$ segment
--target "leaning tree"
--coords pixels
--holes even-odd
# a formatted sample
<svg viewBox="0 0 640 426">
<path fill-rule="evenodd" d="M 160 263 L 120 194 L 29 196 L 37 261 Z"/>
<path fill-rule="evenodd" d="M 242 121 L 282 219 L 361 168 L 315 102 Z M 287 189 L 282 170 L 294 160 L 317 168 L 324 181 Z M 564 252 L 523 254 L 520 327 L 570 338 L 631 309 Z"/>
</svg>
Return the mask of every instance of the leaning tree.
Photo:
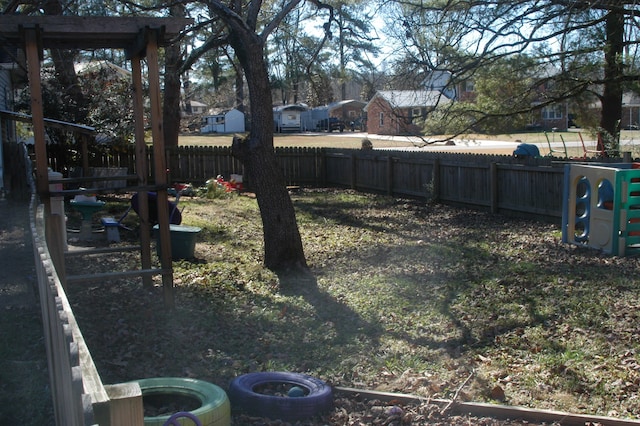
<svg viewBox="0 0 640 426">
<path fill-rule="evenodd" d="M 235 136 L 232 147 L 233 154 L 244 164 L 246 177 L 256 194 L 263 226 L 265 266 L 273 270 L 307 268 L 306 260 L 293 206 L 284 182 L 284 177 L 276 159 L 273 141 L 274 130 L 271 88 L 265 54 L 267 39 L 289 13 L 300 4 L 303 0 L 292 0 L 275 9 L 266 7 L 261 0 L 232 0 L 227 3 L 217 0 L 207 0 L 197 3 L 203 7 L 200 12 L 209 14 L 210 19 L 202 19 L 195 24 L 195 29 L 209 26 L 209 37 L 200 44 L 184 62 L 186 68 L 208 50 L 228 44 L 234 51 L 245 78 L 249 95 L 250 130 L 246 137 Z M 333 16 L 331 7 L 317 1 L 316 6 L 328 10 L 328 26 Z"/>
</svg>

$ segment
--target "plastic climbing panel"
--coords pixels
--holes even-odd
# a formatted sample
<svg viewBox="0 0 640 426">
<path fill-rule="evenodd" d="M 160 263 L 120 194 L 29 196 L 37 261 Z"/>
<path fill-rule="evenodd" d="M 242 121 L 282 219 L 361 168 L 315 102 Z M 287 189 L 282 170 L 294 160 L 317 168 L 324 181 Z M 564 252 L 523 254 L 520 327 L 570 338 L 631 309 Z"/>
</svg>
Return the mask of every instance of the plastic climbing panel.
<svg viewBox="0 0 640 426">
<path fill-rule="evenodd" d="M 640 253 L 640 164 L 635 163 L 634 164 L 592 165 L 570 164 L 565 166 L 562 242 L 592 247 L 613 255 L 624 256 Z"/>
</svg>

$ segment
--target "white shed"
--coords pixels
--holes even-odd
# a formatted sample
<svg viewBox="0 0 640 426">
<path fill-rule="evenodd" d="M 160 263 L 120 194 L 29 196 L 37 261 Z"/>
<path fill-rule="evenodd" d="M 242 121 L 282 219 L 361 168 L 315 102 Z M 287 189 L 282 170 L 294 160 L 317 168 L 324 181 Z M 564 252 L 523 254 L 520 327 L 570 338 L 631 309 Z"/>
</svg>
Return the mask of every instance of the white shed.
<svg viewBox="0 0 640 426">
<path fill-rule="evenodd" d="M 234 108 L 230 110 L 221 112 L 215 115 L 210 115 L 203 117 L 200 133 L 240 133 L 245 132 L 245 126 L 244 113 Z"/>
<path fill-rule="evenodd" d="M 273 111 L 274 121 L 274 127 L 277 132 L 287 132 L 289 131 L 298 132 L 307 130 L 301 119 L 301 115 L 309 109 L 305 104 L 294 104 L 292 105 L 287 105 L 274 107 Z"/>
</svg>

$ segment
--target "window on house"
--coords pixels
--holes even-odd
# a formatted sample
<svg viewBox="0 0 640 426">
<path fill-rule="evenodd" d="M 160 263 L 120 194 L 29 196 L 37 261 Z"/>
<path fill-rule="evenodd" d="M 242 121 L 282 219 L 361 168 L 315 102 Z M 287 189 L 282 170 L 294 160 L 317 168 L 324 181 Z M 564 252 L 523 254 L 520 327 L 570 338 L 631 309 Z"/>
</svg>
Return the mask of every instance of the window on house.
<svg viewBox="0 0 640 426">
<path fill-rule="evenodd" d="M 354 110 L 349 110 L 348 113 L 348 117 L 353 118 L 357 117 L 356 116 L 356 111 Z"/>
<path fill-rule="evenodd" d="M 384 114 L 385 113 L 381 112 L 379 114 L 379 126 L 383 126 L 384 124 Z"/>
<path fill-rule="evenodd" d="M 543 86 L 546 91 L 550 91 L 555 89 L 556 87 L 557 86 L 555 81 L 553 80 L 547 80 L 543 85 Z"/>
<path fill-rule="evenodd" d="M 464 91 L 467 92 L 474 92 L 475 90 L 475 88 L 474 81 L 470 80 L 466 80 L 464 84 Z"/>
<path fill-rule="evenodd" d="M 563 115 L 562 105 L 550 105 L 552 106 L 547 106 L 542 109 L 542 118 L 548 120 L 560 119 L 564 116 Z"/>
<path fill-rule="evenodd" d="M 411 115 L 411 117 L 420 117 L 422 115 L 422 111 L 421 108 L 412 108 Z"/>
</svg>

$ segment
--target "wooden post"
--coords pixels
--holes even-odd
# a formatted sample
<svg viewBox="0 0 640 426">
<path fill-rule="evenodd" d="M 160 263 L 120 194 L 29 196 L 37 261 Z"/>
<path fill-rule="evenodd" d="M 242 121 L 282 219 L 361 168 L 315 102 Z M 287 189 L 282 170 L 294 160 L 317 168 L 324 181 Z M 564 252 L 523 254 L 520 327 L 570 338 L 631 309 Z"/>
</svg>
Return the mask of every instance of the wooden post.
<svg viewBox="0 0 640 426">
<path fill-rule="evenodd" d="M 172 310 L 175 306 L 175 301 L 173 285 L 172 260 L 170 237 L 168 204 L 167 183 L 167 171 L 165 153 L 161 101 L 159 83 L 158 49 L 157 34 L 156 30 L 148 30 L 147 54 L 149 90 L 151 105 L 151 124 L 154 154 L 154 175 L 157 188 L 158 219 L 161 266 L 166 271 L 162 273 L 163 291 L 165 307 Z"/>
<path fill-rule="evenodd" d="M 106 385 L 105 388 L 109 397 L 110 426 L 142 426 L 144 423 L 144 417 L 142 393 L 139 384 L 134 382 L 112 385 Z"/>
<path fill-rule="evenodd" d="M 326 149 L 315 149 L 314 152 L 315 159 L 314 163 L 316 167 L 315 178 L 314 182 L 317 186 L 322 185 L 322 186 L 326 185 Z"/>
<path fill-rule="evenodd" d="M 64 251 L 65 251 L 64 244 L 66 240 L 66 235 L 63 235 L 64 231 L 61 225 L 64 218 L 57 214 L 47 214 L 45 217 L 45 228 L 46 240 L 54 267 L 59 278 L 62 283 L 66 283 L 66 273 Z"/>
<path fill-rule="evenodd" d="M 351 189 L 353 190 L 357 190 L 357 157 L 355 153 L 351 153 Z"/>
<path fill-rule="evenodd" d="M 88 144 L 88 140 L 90 136 L 85 134 L 80 134 L 81 148 L 82 164 L 83 176 L 85 177 L 89 176 Z"/>
<path fill-rule="evenodd" d="M 387 156 L 387 192 L 389 196 L 393 195 L 393 178 L 394 174 L 393 165 L 394 164 L 392 155 Z"/>
<path fill-rule="evenodd" d="M 436 158 L 433 163 L 432 182 L 432 192 L 431 201 L 437 201 L 440 196 L 440 162 L 438 158 Z"/>
<path fill-rule="evenodd" d="M 40 31 L 36 28 L 24 28 L 24 34 L 31 102 L 31 110 L 36 162 L 36 190 L 46 208 L 49 209 L 48 196 L 49 191 L 48 182 L 48 165 L 46 143 L 45 138 L 44 119 L 40 67 L 41 46 L 39 46 L 37 32 Z"/>
<path fill-rule="evenodd" d="M 491 209 L 491 213 L 496 214 L 498 211 L 498 190 L 497 167 L 497 163 L 491 162 L 489 167 L 490 203 Z"/>
<path fill-rule="evenodd" d="M 143 91 L 141 65 L 141 58 L 139 54 L 135 54 L 131 59 L 132 65 L 133 105 L 135 129 L 135 150 L 136 172 L 138 179 L 138 185 L 143 187 L 147 185 L 147 170 L 146 147 L 144 127 Z M 146 270 L 151 268 L 150 228 L 148 205 L 148 194 L 146 190 L 138 192 L 140 226 L 141 260 L 141 265 L 142 269 Z M 153 284 L 151 275 L 142 275 L 143 287 L 150 289 Z"/>
</svg>

